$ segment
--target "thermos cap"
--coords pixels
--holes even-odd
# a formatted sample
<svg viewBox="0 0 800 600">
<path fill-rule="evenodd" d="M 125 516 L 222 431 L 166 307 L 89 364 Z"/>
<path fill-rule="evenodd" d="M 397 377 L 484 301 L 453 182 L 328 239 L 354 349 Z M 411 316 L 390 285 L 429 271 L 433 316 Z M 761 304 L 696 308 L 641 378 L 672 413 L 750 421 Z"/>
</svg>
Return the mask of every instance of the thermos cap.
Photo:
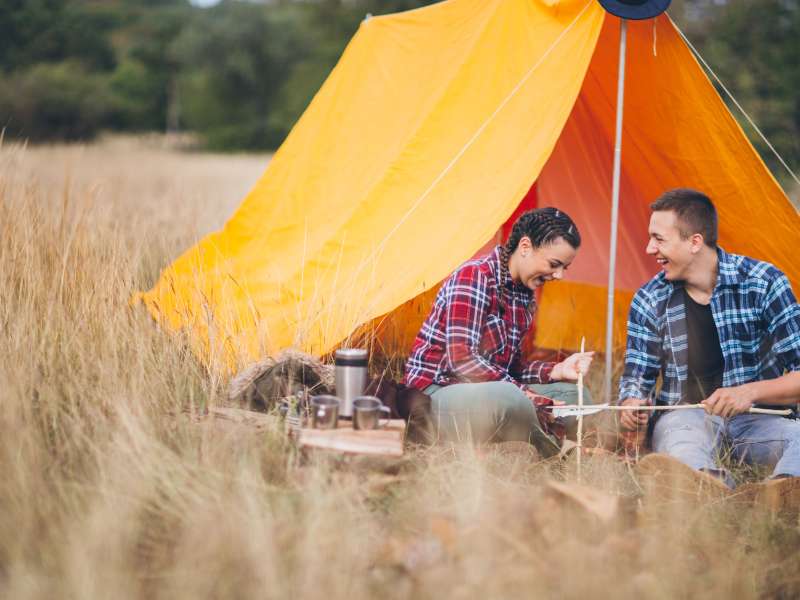
<svg viewBox="0 0 800 600">
<path fill-rule="evenodd" d="M 340 366 L 352 366 L 365 367 L 367 366 L 368 354 L 366 349 L 344 348 L 335 351 L 335 365 Z"/>
</svg>

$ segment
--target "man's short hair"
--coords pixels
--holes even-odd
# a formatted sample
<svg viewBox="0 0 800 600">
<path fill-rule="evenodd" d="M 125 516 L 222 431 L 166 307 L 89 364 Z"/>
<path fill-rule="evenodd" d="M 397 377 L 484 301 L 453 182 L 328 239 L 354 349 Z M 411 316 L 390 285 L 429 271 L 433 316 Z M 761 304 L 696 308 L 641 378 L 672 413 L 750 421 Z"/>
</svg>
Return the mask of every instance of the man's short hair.
<svg viewBox="0 0 800 600">
<path fill-rule="evenodd" d="M 687 188 L 678 188 L 663 193 L 650 207 L 652 211 L 674 211 L 678 221 L 678 226 L 681 236 L 685 239 L 696 233 L 701 234 L 706 245 L 712 248 L 716 248 L 718 237 L 718 219 L 716 210 L 710 198 L 701 192 Z"/>
</svg>

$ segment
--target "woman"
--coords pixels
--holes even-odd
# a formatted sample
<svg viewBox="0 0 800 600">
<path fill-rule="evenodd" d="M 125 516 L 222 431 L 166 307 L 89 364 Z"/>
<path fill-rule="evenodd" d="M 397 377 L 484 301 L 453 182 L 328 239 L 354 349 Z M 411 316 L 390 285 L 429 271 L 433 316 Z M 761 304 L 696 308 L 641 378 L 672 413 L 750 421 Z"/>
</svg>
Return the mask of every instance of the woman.
<svg viewBox="0 0 800 600">
<path fill-rule="evenodd" d="M 586 374 L 594 352 L 576 353 L 559 363 L 534 361 L 524 365 L 521 356 L 521 341 L 533 322 L 535 307 L 534 291 L 550 280 L 560 280 L 575 257 L 581 241 L 577 228 L 568 215 L 558 209 L 547 207 L 526 212 L 518 218 L 505 245 L 496 247 L 488 256 L 464 263 L 445 281 L 416 339 L 405 369 L 405 383 L 431 396 L 433 414 L 440 438 L 453 440 L 471 436 L 475 442 L 506 441 L 529 441 L 546 456 L 558 451 L 556 442 L 541 429 L 534 404 L 544 396 L 569 402 L 578 395 L 574 384 L 556 383 L 577 381 L 579 371 Z"/>
</svg>

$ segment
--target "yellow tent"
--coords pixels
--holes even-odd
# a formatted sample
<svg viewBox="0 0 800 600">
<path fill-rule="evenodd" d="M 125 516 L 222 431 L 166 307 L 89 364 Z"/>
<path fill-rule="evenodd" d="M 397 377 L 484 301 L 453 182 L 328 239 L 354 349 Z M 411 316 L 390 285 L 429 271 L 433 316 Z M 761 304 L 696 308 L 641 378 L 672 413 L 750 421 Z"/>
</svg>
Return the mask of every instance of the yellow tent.
<svg viewBox="0 0 800 600">
<path fill-rule="evenodd" d="M 492 240 L 521 205 L 553 205 L 564 209 L 576 220 L 585 241 L 566 282 L 547 285 L 538 313 L 537 344 L 549 347 L 574 347 L 582 334 L 591 347 L 601 348 L 604 336 L 619 19 L 606 14 L 596 0 L 449 0 L 426 8 L 364 20 L 338 63 L 261 178 L 222 230 L 207 236 L 166 269 L 155 287 L 141 296 L 152 315 L 171 330 L 188 330 L 199 354 L 212 365 L 234 367 L 290 345 L 323 355 L 360 328 L 373 327 L 407 353 L 439 281 Z M 745 137 L 666 15 L 629 24 L 619 237 L 615 341 L 623 342 L 625 317 L 632 292 L 656 271 L 645 250 L 649 202 L 668 187 L 688 186 L 706 191 L 719 206 L 721 244 L 728 250 L 770 260 L 786 272 L 796 288 L 800 277 L 800 264 L 792 259 L 800 217 Z"/>
</svg>

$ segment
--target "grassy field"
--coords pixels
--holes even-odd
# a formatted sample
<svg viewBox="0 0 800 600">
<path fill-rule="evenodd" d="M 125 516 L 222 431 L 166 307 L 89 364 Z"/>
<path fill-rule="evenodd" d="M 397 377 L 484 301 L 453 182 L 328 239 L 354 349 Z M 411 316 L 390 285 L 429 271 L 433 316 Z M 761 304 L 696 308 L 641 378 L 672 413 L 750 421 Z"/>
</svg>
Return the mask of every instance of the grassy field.
<svg viewBox="0 0 800 600">
<path fill-rule="evenodd" d="M 240 426 L 196 422 L 183 415 L 197 405 L 222 403 L 226 382 L 205 372 L 179 344 L 157 330 L 142 311 L 129 308 L 130 294 L 153 283 L 160 269 L 201 234 L 220 226 L 261 172 L 269 157 L 180 154 L 152 142 L 119 140 L 86 147 L 0 148 L 0 598 L 347 598 L 628 598 L 794 598 L 800 594 L 800 526 L 757 509 L 716 502 L 679 506 L 639 497 L 640 488 L 630 469 L 615 460 L 585 459 L 582 479 L 593 488 L 622 496 L 629 517 L 612 527 L 601 527 L 547 496 L 547 481 L 575 481 L 573 462 L 539 461 L 524 453 L 465 447 L 412 450 L 401 463 L 388 466 L 318 457 L 303 461 L 279 430 L 254 432 Z"/>
</svg>

